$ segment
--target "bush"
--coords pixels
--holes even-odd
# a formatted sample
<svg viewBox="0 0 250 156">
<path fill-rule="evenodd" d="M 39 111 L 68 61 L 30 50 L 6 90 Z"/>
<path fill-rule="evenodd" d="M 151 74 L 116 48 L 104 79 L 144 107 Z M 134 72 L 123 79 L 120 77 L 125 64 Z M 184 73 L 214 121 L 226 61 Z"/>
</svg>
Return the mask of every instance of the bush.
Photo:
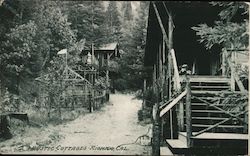
<svg viewBox="0 0 250 156">
<path fill-rule="evenodd" d="M 143 120 L 143 110 L 138 110 L 138 120 L 141 121 Z"/>
<path fill-rule="evenodd" d="M 127 89 L 128 89 L 128 85 L 126 80 L 119 78 L 121 79 L 114 80 L 114 88 L 119 91 L 123 91 Z"/>
<path fill-rule="evenodd" d="M 157 99 L 156 100 L 156 95 L 153 91 L 153 88 L 151 87 L 147 89 L 144 94 L 144 98 L 146 103 L 146 107 L 148 107 L 152 108 L 155 103 L 156 103 Z"/>
</svg>

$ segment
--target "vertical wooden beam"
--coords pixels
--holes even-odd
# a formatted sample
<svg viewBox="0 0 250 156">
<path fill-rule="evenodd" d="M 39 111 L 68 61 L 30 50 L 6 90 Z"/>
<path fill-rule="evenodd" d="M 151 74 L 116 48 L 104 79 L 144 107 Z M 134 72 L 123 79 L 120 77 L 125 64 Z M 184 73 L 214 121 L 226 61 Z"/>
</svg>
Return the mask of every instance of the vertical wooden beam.
<svg viewBox="0 0 250 156">
<path fill-rule="evenodd" d="M 165 44 L 166 46 L 164 39 L 164 37 L 162 37 L 162 97 L 163 101 L 165 96 L 166 96 L 166 89 L 164 88 L 166 83 L 166 72 L 165 68 L 166 69 L 165 65 L 166 61 L 165 57 L 166 53 Z M 161 139 L 162 137 L 161 141 L 163 142 L 165 141 L 164 134 L 164 130 L 165 118 L 167 118 L 163 116 L 161 119 Z"/>
<path fill-rule="evenodd" d="M 89 91 L 89 102 L 88 100 L 89 104 L 89 111 L 90 113 L 93 112 L 93 102 L 92 104 L 93 100 L 92 93 L 93 92 Z"/>
<path fill-rule="evenodd" d="M 163 70 L 162 63 L 162 51 L 161 46 L 162 46 L 160 42 L 159 46 L 158 55 L 158 62 L 159 72 L 158 76 L 159 82 L 159 100 L 162 101 L 163 100 L 163 96 L 162 92 L 163 88 L 163 81 L 162 68 Z"/>
<path fill-rule="evenodd" d="M 163 97 L 166 96 L 166 89 L 164 87 L 165 87 L 166 79 L 166 50 L 165 45 L 166 45 L 164 41 L 164 38 L 162 38 L 162 60 L 163 58 L 162 64 L 163 70 L 162 68 L 163 79 Z"/>
<path fill-rule="evenodd" d="M 192 130 L 192 122 L 191 118 L 192 120 L 191 109 L 191 91 L 189 78 L 186 74 L 185 78 L 186 76 L 186 87 L 187 91 L 186 100 L 186 106 L 185 104 L 186 108 L 185 107 L 186 111 L 186 124 L 187 140 L 187 144 L 188 148 L 192 146 L 191 142 Z"/>
<path fill-rule="evenodd" d="M 145 97 L 146 93 L 146 79 L 144 79 L 143 86 L 143 99 L 142 110 L 143 110 L 147 107 L 145 106 L 146 104 L 145 98 L 147 97 Z"/>
<path fill-rule="evenodd" d="M 248 114 L 247 110 L 248 112 L 248 107 L 250 106 L 246 105 L 245 104 L 244 109 L 246 112 L 244 114 L 244 121 L 247 123 L 248 123 Z M 247 133 L 247 129 L 249 124 L 245 124 L 244 123 L 244 127 L 243 132 L 246 133 Z"/>
<path fill-rule="evenodd" d="M 169 72 L 170 79 L 169 79 L 170 81 L 169 86 L 170 84 L 169 88 L 170 87 L 169 91 L 169 95 L 170 99 L 172 95 L 171 82 L 172 84 L 171 74 L 171 70 L 172 66 L 171 63 L 172 63 L 171 58 L 171 51 L 173 48 L 173 27 L 172 18 L 171 14 L 169 14 L 168 23 L 168 42 L 169 48 L 168 46 L 169 54 L 169 59 L 171 62 L 169 62 L 170 68 L 170 74 Z M 171 139 L 173 139 L 173 113 L 172 111 L 174 110 L 170 109 L 170 127 Z"/>
<path fill-rule="evenodd" d="M 157 8 L 155 4 L 155 2 L 152 2 L 155 12 L 158 22 L 162 32 L 164 40 L 169 47 L 168 43 L 169 44 L 167 41 L 167 35 L 163 24 L 159 13 Z"/>
<path fill-rule="evenodd" d="M 171 54 L 171 50 L 173 47 L 173 37 L 172 39 L 173 35 L 172 33 L 173 31 L 172 24 L 171 15 L 169 15 L 168 24 L 168 38 L 169 36 L 168 45 L 169 45 L 168 48 L 168 57 L 169 63 L 168 61 L 169 67 L 169 81 L 170 79 L 169 86 L 169 97 L 170 99 L 172 95 L 170 94 L 172 93 L 171 86 L 171 82 L 172 80 L 171 75 L 172 77 L 171 73 L 172 67 Z"/>
<path fill-rule="evenodd" d="M 107 54 L 107 63 L 106 68 L 107 66 L 106 71 L 106 83 L 109 87 L 109 54 Z"/>
<path fill-rule="evenodd" d="M 184 104 L 182 99 L 181 102 L 180 100 L 178 107 L 179 105 L 178 110 L 178 125 L 179 131 L 183 131 L 184 129 Z"/>
<path fill-rule="evenodd" d="M 225 63 L 226 59 L 226 52 L 224 48 L 222 51 L 222 61 L 221 59 L 222 65 L 222 76 L 226 76 L 226 61 Z"/>
<path fill-rule="evenodd" d="M 161 138 L 160 140 L 161 135 L 160 130 L 160 119 L 159 112 L 160 114 L 159 109 L 159 102 L 160 96 L 159 98 L 160 87 L 158 82 L 156 85 L 156 98 L 157 100 L 153 107 L 153 130 L 152 147 L 152 155 L 159 156 L 160 156 L 160 144 Z"/>
<path fill-rule="evenodd" d="M 109 62 L 110 56 L 108 52 L 107 54 L 107 59 L 106 72 L 106 83 L 107 87 L 106 92 L 107 102 L 109 99 L 109 93 L 110 95 L 109 86 L 110 88 L 109 79 Z"/>
<path fill-rule="evenodd" d="M 153 87 L 153 91 L 155 95 L 156 93 L 156 66 L 154 63 L 153 68 L 153 76 L 152 74 L 153 80 L 152 85 Z"/>
<path fill-rule="evenodd" d="M 235 54 L 232 50 L 231 55 L 231 63 L 232 61 L 231 70 L 231 91 L 235 91 L 235 76 L 234 78 L 235 72 Z"/>
<path fill-rule="evenodd" d="M 91 46 L 92 47 L 91 50 L 92 59 L 91 57 L 92 61 L 92 66 L 94 63 L 94 56 L 95 58 L 94 53 L 94 43 L 92 43 Z M 93 69 L 93 66 L 92 67 Z"/>
</svg>

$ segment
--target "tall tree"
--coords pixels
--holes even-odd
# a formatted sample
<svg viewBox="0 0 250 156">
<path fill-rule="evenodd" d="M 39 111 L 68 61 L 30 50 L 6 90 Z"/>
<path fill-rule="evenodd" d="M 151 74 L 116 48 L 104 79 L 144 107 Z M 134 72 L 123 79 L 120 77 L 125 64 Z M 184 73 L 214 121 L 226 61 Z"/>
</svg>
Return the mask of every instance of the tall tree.
<svg viewBox="0 0 250 156">
<path fill-rule="evenodd" d="M 94 43 L 96 47 L 100 46 L 104 41 L 104 29 L 105 29 L 104 25 L 105 19 L 105 15 L 103 3 L 102 1 L 78 1 L 74 2 L 70 1 L 71 2 L 65 2 L 66 4 L 65 6 L 67 7 L 66 9 L 69 15 L 68 17 L 70 22 L 72 23 L 71 26 L 74 31 L 76 31 L 78 40 L 82 39 L 86 39 L 86 44 L 89 48 L 92 42 Z M 67 4 L 70 3 L 69 6 Z"/>
<path fill-rule="evenodd" d="M 107 43 L 117 41 L 119 41 L 119 39 L 121 35 L 120 30 L 121 32 L 121 25 L 120 16 L 117 8 L 117 4 L 116 1 L 110 1 L 106 12 L 106 19 L 105 24 L 106 28 L 106 32 L 105 37 L 106 35 L 106 41 Z"/>
<path fill-rule="evenodd" d="M 140 2 L 141 4 L 139 8 L 138 9 L 138 16 L 135 21 L 135 23 L 132 28 L 131 31 L 128 29 L 123 33 L 123 35 L 121 47 L 124 52 L 121 59 L 120 60 L 120 67 L 121 75 L 122 79 L 126 82 L 128 88 L 133 89 L 140 89 L 143 84 L 142 85 L 144 75 L 143 62 L 144 55 L 144 51 L 146 36 L 147 19 L 148 9 L 148 2 Z"/>
<path fill-rule="evenodd" d="M 124 15 L 124 19 L 125 21 L 129 21 L 133 20 L 132 10 L 132 6 L 131 1 L 126 1 L 125 4 Z"/>
</svg>

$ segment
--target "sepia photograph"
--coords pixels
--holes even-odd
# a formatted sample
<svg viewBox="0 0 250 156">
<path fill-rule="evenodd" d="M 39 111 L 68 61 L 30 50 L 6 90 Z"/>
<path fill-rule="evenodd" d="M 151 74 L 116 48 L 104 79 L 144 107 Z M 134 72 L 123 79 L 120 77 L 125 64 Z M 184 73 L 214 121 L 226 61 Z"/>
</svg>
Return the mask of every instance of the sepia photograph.
<svg viewBox="0 0 250 156">
<path fill-rule="evenodd" d="M 0 155 L 46 155 L 50 154 L 63 155 L 126 155 L 171 156 L 175 155 L 184 156 L 235 156 L 250 155 L 249 146 L 249 90 L 249 2 L 225 1 L 145 1 L 59 0 L 0 0 Z"/>
</svg>

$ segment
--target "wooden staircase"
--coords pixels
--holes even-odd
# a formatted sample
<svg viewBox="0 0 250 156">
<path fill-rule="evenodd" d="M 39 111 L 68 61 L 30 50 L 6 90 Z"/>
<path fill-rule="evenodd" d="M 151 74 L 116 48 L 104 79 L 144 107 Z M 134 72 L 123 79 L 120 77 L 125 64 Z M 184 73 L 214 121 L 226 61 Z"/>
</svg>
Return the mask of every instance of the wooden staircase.
<svg viewBox="0 0 250 156">
<path fill-rule="evenodd" d="M 235 104 L 223 104 L 222 102 L 225 97 L 220 95 L 235 94 L 230 91 L 230 79 L 225 77 L 217 76 L 190 76 L 191 102 L 191 130 L 192 134 L 190 138 L 191 143 L 190 147 L 187 143 L 188 142 L 187 129 L 186 110 L 184 109 L 184 131 L 179 132 L 178 139 L 167 139 L 166 142 L 171 151 L 175 154 L 193 153 L 197 154 L 197 152 L 200 154 L 205 153 L 209 150 L 211 152 L 224 154 L 228 152 L 230 154 L 247 154 L 247 125 L 243 122 L 247 122 L 245 114 L 241 109 L 235 109 Z M 186 103 L 184 103 L 184 108 L 185 108 Z"/>
<path fill-rule="evenodd" d="M 230 93 L 230 79 L 223 77 L 214 77 L 210 76 L 209 78 L 200 77 L 191 77 L 190 79 L 192 96 L 197 97 L 191 99 L 192 118 L 192 131 L 197 132 L 209 127 L 213 125 L 230 117 L 230 115 L 215 108 L 218 107 L 224 110 L 224 107 L 227 107 L 229 113 L 236 114 L 240 113 L 240 110 L 229 110 L 230 105 L 233 107 L 233 104 L 221 104 L 223 98 L 216 96 L 217 95 Z M 236 120 L 230 120 L 222 124 L 217 127 L 207 131 L 207 132 L 236 133 L 243 133 L 244 128 L 243 123 L 241 123 Z M 210 103 L 216 102 L 215 107 L 212 107 L 207 104 L 206 101 Z M 239 116 L 244 121 L 244 113 Z"/>
</svg>

